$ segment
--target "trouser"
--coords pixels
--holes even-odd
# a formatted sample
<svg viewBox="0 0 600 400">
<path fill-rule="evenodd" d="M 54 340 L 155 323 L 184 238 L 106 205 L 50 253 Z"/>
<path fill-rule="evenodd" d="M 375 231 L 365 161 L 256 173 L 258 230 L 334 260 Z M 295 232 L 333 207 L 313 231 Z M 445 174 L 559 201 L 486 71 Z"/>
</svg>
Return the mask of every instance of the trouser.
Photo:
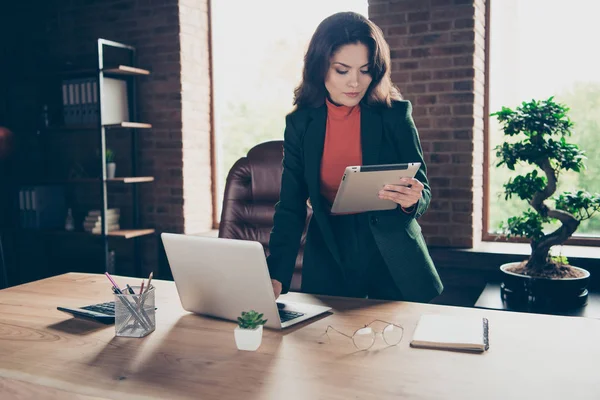
<svg viewBox="0 0 600 400">
<path fill-rule="evenodd" d="M 379 249 L 374 239 L 370 228 L 368 214 L 364 213 L 344 215 L 331 215 L 330 218 L 340 253 L 344 275 L 345 291 L 348 297 L 364 297 L 389 300 L 402 300 L 403 298 L 390 273 L 388 266 L 382 257 Z"/>
</svg>

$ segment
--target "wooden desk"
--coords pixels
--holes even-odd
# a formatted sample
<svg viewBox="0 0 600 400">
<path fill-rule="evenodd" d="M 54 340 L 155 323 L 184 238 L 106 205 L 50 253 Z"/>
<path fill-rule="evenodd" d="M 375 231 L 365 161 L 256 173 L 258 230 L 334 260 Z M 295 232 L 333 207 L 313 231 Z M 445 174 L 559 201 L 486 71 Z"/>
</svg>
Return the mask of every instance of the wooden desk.
<svg viewBox="0 0 600 400">
<path fill-rule="evenodd" d="M 597 366 L 600 361 L 600 321 L 594 319 L 550 316 L 410 303 L 289 295 L 296 299 L 329 304 L 335 309 L 333 314 L 284 332 L 265 330 L 262 347 L 255 352 L 237 351 L 233 337 L 235 323 L 196 316 L 182 311 L 173 282 L 157 281 L 157 330 L 144 339 L 114 338 L 114 326 L 103 326 L 74 319 L 56 310 L 56 305 L 77 306 L 111 300 L 108 283 L 103 275 L 67 274 L 0 291 L 0 398 L 71 399 L 174 399 L 192 398 L 213 399 L 488 399 L 600 399 Z M 490 349 L 485 355 L 410 348 L 409 341 L 421 313 L 463 314 L 487 316 L 490 321 Z M 348 333 L 375 318 L 401 323 L 405 328 L 404 340 L 397 346 L 385 347 L 379 337 L 375 346 L 367 352 L 355 352 L 351 341 L 331 333 L 331 342 L 323 334 L 328 323 Z M 137 284 L 139 280 L 120 278 L 121 283 Z"/>
</svg>

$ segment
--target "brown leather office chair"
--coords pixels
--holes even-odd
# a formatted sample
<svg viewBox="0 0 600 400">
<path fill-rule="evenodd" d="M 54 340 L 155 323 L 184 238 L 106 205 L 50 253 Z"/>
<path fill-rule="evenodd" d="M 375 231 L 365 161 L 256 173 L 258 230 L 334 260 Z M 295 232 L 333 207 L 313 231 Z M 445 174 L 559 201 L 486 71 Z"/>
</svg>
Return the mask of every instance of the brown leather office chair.
<svg viewBox="0 0 600 400">
<path fill-rule="evenodd" d="M 249 150 L 247 156 L 240 158 L 229 171 L 225 188 L 221 218 L 219 229 L 219 237 L 226 238 L 258 241 L 262 244 L 267 256 L 269 253 L 268 246 L 270 234 L 273 226 L 274 207 L 279 198 L 282 171 L 283 141 L 278 140 L 261 143 Z M 293 291 L 300 291 L 302 257 L 306 234 L 306 227 L 302 236 L 300 250 L 290 288 Z M 307 220 L 307 225 L 313 211 L 308 207 Z"/>
</svg>

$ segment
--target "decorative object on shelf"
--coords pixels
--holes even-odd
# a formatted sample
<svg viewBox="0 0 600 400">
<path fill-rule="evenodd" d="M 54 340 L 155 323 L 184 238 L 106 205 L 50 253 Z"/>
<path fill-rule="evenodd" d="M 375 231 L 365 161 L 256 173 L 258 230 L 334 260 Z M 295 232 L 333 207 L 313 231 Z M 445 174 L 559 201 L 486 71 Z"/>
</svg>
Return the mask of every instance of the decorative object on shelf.
<svg viewBox="0 0 600 400">
<path fill-rule="evenodd" d="M 234 333 L 235 340 L 238 350 L 255 351 L 260 347 L 262 341 L 263 325 L 268 321 L 262 319 L 263 315 L 262 313 L 260 314 L 253 310 L 246 312 L 242 312 L 240 317 L 237 318 L 238 326 L 235 328 Z"/>
<path fill-rule="evenodd" d="M 84 220 L 83 225 L 83 229 L 87 232 L 95 234 L 102 234 L 102 217 L 101 210 L 90 210 Z M 118 230 L 120 229 L 119 219 L 120 217 L 120 209 L 116 208 L 107 209 L 105 214 L 107 223 L 107 232 Z"/>
<path fill-rule="evenodd" d="M 74 219 L 72 213 L 72 209 L 70 208 L 68 208 L 65 223 L 65 230 L 68 231 L 74 231 L 75 229 Z"/>
<path fill-rule="evenodd" d="M 568 109 L 565 105 L 556 103 L 551 96 L 548 100 L 524 102 L 514 110 L 506 107 L 491 115 L 497 117 L 505 134 L 512 139 L 494 148 L 499 161 L 497 166 L 505 165 L 513 172 L 516 165 L 524 163 L 534 167 L 533 171 L 511 178 L 504 186 L 505 200 L 515 196 L 529 203 L 531 207 L 519 216 L 511 217 L 501 226 L 507 237 L 515 236 L 529 238 L 531 246 L 531 254 L 528 260 L 502 265 L 503 282 L 501 286 L 502 297 L 507 303 L 520 304 L 530 304 L 541 308 L 560 309 L 580 307 L 587 303 L 588 293 L 587 287 L 590 275 L 588 271 L 569 265 L 567 258 L 550 255 L 552 247 L 563 243 L 573 235 L 581 221 L 591 218 L 600 208 L 600 196 L 590 194 L 583 190 L 562 193 L 550 198 L 555 193 L 560 173 L 564 171 L 581 172 L 584 168 L 584 152 L 575 145 L 567 142 L 566 137 L 572 135 L 573 124 L 567 115 Z M 554 232 L 544 234 L 544 225 L 559 221 L 561 225 Z M 512 138 L 519 134 L 524 135 L 519 142 Z M 545 202 L 550 199 L 554 202 L 554 208 Z"/>
<path fill-rule="evenodd" d="M 106 152 L 107 174 L 107 178 L 109 179 L 113 179 L 115 178 L 116 166 L 115 158 L 113 150 L 107 147 Z"/>
</svg>

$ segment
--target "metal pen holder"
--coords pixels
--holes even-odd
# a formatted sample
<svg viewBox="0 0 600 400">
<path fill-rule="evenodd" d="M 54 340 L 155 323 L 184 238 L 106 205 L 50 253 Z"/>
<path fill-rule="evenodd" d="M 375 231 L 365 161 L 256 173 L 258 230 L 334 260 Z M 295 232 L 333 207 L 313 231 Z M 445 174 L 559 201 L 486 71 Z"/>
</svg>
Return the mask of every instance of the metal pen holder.
<svg viewBox="0 0 600 400">
<path fill-rule="evenodd" d="M 127 337 L 135 337 L 137 338 L 144 337 L 155 330 L 156 325 L 155 316 L 155 290 L 153 285 L 149 290 L 139 295 L 140 286 L 132 286 L 135 295 L 125 291 L 121 294 L 115 294 L 115 328 L 116 336 Z"/>
</svg>

